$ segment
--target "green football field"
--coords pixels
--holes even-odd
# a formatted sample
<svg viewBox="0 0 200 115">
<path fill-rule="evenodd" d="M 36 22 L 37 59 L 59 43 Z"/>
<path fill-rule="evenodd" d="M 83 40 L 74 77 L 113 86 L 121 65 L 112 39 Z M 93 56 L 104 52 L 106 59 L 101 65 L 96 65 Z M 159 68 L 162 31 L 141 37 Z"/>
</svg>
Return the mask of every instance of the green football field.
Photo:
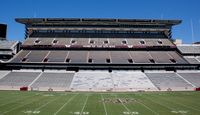
<svg viewBox="0 0 200 115">
<path fill-rule="evenodd" d="M 124 93 L 99 93 L 71 92 L 31 92 L 9 91 L 0 91 L 0 115 L 200 115 L 200 92 L 146 92 Z"/>
</svg>

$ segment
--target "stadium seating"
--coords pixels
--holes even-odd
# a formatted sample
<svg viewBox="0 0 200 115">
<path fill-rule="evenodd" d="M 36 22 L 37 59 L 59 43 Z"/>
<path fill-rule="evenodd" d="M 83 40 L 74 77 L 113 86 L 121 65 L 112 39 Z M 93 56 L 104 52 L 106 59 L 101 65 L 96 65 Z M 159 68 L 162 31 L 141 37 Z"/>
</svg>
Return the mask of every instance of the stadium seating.
<svg viewBox="0 0 200 115">
<path fill-rule="evenodd" d="M 114 86 L 114 90 L 129 91 L 127 90 L 133 91 L 137 91 L 141 90 L 148 91 L 154 91 L 158 90 L 152 83 L 144 73 L 137 71 L 139 72 L 135 71 L 137 72 L 131 71 L 113 71 L 111 74 L 112 80 L 113 78 Z"/>
<path fill-rule="evenodd" d="M 27 56 L 30 52 L 31 51 L 22 50 L 16 55 L 15 56 L 15 57 L 11 59 L 11 62 L 15 63 L 19 63 L 23 61 L 25 61 L 25 60 Z"/>
<path fill-rule="evenodd" d="M 64 90 L 69 89 L 69 87 L 73 78 L 74 74 L 75 73 L 65 72 L 45 72 L 41 74 L 39 78 L 35 81 L 33 83 L 30 87 L 34 89 L 36 89 L 42 91 L 42 90 L 47 91 L 51 88 L 52 90 L 61 91 L 66 91 Z"/>
<path fill-rule="evenodd" d="M 172 90 L 174 91 L 178 90 L 176 91 L 185 90 L 189 90 L 193 89 L 192 85 L 188 84 L 186 81 L 179 77 L 176 73 L 168 72 L 147 72 L 145 73 L 147 76 L 158 89 L 162 91 Z"/>
<path fill-rule="evenodd" d="M 9 73 L 11 72 L 9 71 L 0 71 L 0 80 L 2 78 Z"/>
<path fill-rule="evenodd" d="M 36 51 L 32 50 L 30 54 L 27 54 L 29 55 L 25 58 L 27 58 L 27 62 L 43 62 L 44 58 L 46 57 L 49 52 L 50 51 Z"/>
<path fill-rule="evenodd" d="M 0 40 L 0 49 L 13 49 L 11 48 L 16 46 L 15 45 L 19 42 L 14 41 Z"/>
<path fill-rule="evenodd" d="M 191 83 L 196 87 L 198 87 L 196 88 L 200 87 L 200 72 L 196 71 L 191 71 L 193 72 L 189 71 L 181 71 L 183 72 L 178 72 L 178 74 Z"/>
<path fill-rule="evenodd" d="M 75 72 L 74 78 L 70 87 L 72 88 L 70 89 L 77 90 L 88 91 L 92 91 L 92 90 L 96 91 L 100 90 L 101 91 L 105 90 L 109 90 L 113 88 L 113 82 L 111 78 L 110 73 L 107 72 L 109 71 L 80 71 L 76 73 Z"/>
<path fill-rule="evenodd" d="M 178 45 L 177 47 L 180 51 L 182 54 L 200 54 L 200 45 Z"/>
<path fill-rule="evenodd" d="M 66 63 L 64 62 L 71 63 L 94 63 L 105 64 L 107 63 L 106 59 L 111 61 L 108 63 L 119 64 L 146 64 L 152 63 L 165 64 L 171 64 L 176 63 L 181 64 L 185 64 L 188 62 L 182 58 L 177 52 L 173 51 L 168 51 L 164 52 L 160 51 L 125 51 L 127 52 L 121 51 L 66 51 L 60 50 L 62 51 L 52 50 L 33 50 L 29 51 L 27 50 L 23 50 L 10 62 L 17 63 L 23 62 L 28 63 L 32 62 L 36 63 L 40 62 L 51 63 L 56 63 L 54 62 L 62 63 Z M 91 60 L 91 62 L 88 61 Z"/>
<path fill-rule="evenodd" d="M 102 46 L 106 45 L 111 46 L 125 45 L 142 46 L 174 46 L 172 42 L 168 39 L 157 39 L 153 38 L 149 39 L 140 39 L 126 38 L 128 39 L 122 38 L 27 38 L 24 42 L 23 44 L 24 46 L 29 45 L 29 46 L 32 45 L 76 45 L 74 44 L 84 46 L 92 45 L 95 46 Z M 139 43 L 141 42 L 139 41 L 144 40 L 144 44 Z M 56 39 L 57 43 L 53 43 Z M 92 41 L 91 40 L 95 42 L 93 43 L 89 42 Z M 72 43 L 73 40 L 76 43 Z M 106 42 L 107 40 L 107 44 Z"/>
<path fill-rule="evenodd" d="M 199 62 L 198 59 L 194 57 L 183 57 L 191 64 L 200 64 L 200 60 Z"/>
<path fill-rule="evenodd" d="M 61 63 L 65 62 L 66 58 L 68 54 L 68 51 L 51 51 L 47 57 L 45 58 L 48 59 L 48 62 L 52 62 Z"/>
<path fill-rule="evenodd" d="M 24 87 L 25 85 L 25 87 L 29 86 L 29 84 L 41 73 L 39 72 L 23 71 L 15 71 L 17 72 L 13 71 L 15 72 L 11 72 L 6 75 L 6 76 L 1 79 L 0 80 L 0 88 L 3 88 L 3 90 L 10 89 L 15 89 L 19 90 L 20 87 Z"/>
</svg>

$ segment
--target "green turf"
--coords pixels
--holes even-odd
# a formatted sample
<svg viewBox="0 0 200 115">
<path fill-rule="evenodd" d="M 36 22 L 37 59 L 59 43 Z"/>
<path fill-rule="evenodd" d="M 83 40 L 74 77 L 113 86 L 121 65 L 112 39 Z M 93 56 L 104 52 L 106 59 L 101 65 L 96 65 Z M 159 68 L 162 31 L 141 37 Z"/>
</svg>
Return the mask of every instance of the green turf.
<svg viewBox="0 0 200 115">
<path fill-rule="evenodd" d="M 31 92 L 9 91 L 0 91 L 0 115 L 200 115 L 200 92 L 146 92 L 124 93 L 92 93 L 76 92 L 72 93 L 68 92 Z"/>
</svg>

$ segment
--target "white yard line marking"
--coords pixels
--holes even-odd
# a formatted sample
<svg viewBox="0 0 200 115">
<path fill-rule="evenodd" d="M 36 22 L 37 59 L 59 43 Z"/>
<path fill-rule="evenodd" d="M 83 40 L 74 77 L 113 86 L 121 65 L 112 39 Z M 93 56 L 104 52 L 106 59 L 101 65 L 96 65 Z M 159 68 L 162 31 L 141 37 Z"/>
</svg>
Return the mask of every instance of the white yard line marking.
<svg viewBox="0 0 200 115">
<path fill-rule="evenodd" d="M 8 111 L 3 112 L 3 114 L 5 114 L 12 111 L 16 109 L 24 106 L 32 103 L 35 101 L 37 101 L 43 98 L 45 97 L 43 97 L 41 98 L 37 99 L 39 98 L 37 98 L 29 102 L 30 103 L 23 104 L 19 106 L 17 106 L 13 108 Z"/>
<path fill-rule="evenodd" d="M 46 106 L 50 103 L 60 98 L 61 97 L 57 98 L 56 98 L 42 105 L 34 110 L 35 111 L 37 111 Z"/>
<path fill-rule="evenodd" d="M 123 101 L 122 101 L 119 99 L 124 108 L 130 113 L 131 113 L 130 109 L 125 105 L 124 105 Z M 117 99 L 117 95 L 115 95 L 116 100 Z"/>
<path fill-rule="evenodd" d="M 107 113 L 107 111 L 104 101 L 103 95 L 101 93 L 101 98 L 103 102 L 104 112 L 105 110 L 105 115 L 109 115 Z"/>
<path fill-rule="evenodd" d="M 176 111 L 177 110 L 166 105 L 160 103 L 155 100 L 150 99 L 146 97 L 142 97 L 145 98 L 151 101 L 152 102 L 162 106 L 172 111 Z"/>
<path fill-rule="evenodd" d="M 55 115 L 56 115 L 69 103 L 74 97 L 78 95 L 79 94 L 77 94 L 73 96 L 69 99 L 68 100 L 68 101 L 61 106 L 54 114 Z"/>
<path fill-rule="evenodd" d="M 143 106 L 147 109 L 154 113 L 155 115 L 159 115 L 160 114 L 156 112 L 147 106 L 143 103 L 136 100 L 136 102 Z M 130 97 L 133 99 L 132 96 L 129 96 Z M 125 94 L 126 95 L 128 96 L 129 95 Z"/>
<path fill-rule="evenodd" d="M 83 106 L 81 111 L 80 115 L 82 115 L 84 109 L 87 103 L 88 99 L 89 96 L 87 94 L 87 97 Z"/>
<path fill-rule="evenodd" d="M 192 107 L 189 107 L 185 105 L 172 101 L 171 101 L 167 99 L 162 98 L 162 99 L 175 104 L 178 105 L 180 105 L 186 108 L 192 109 L 198 111 L 200 111 L 200 110 Z"/>
<path fill-rule="evenodd" d="M 3 106 L 7 105 L 8 104 L 14 103 L 18 101 L 27 99 L 28 98 L 36 96 L 34 95 L 30 95 L 32 96 L 27 96 L 24 98 L 20 98 L 16 100 L 6 103 L 0 105 L 0 107 Z"/>
</svg>

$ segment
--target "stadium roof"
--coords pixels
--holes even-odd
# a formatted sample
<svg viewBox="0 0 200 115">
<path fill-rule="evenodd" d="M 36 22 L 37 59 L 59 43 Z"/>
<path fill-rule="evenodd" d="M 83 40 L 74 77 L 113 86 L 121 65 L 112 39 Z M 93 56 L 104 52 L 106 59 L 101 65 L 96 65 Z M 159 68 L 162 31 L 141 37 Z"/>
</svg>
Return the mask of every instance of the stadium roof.
<svg viewBox="0 0 200 115">
<path fill-rule="evenodd" d="M 72 23 L 81 24 L 92 24 L 96 25 L 100 24 L 105 25 L 111 25 L 116 24 L 114 25 L 122 24 L 139 25 L 167 25 L 171 26 L 179 24 L 183 21 L 179 20 L 162 20 L 144 19 L 117 19 L 99 18 L 16 18 L 15 20 L 20 23 L 25 24 L 45 24 L 74 24 Z"/>
</svg>

